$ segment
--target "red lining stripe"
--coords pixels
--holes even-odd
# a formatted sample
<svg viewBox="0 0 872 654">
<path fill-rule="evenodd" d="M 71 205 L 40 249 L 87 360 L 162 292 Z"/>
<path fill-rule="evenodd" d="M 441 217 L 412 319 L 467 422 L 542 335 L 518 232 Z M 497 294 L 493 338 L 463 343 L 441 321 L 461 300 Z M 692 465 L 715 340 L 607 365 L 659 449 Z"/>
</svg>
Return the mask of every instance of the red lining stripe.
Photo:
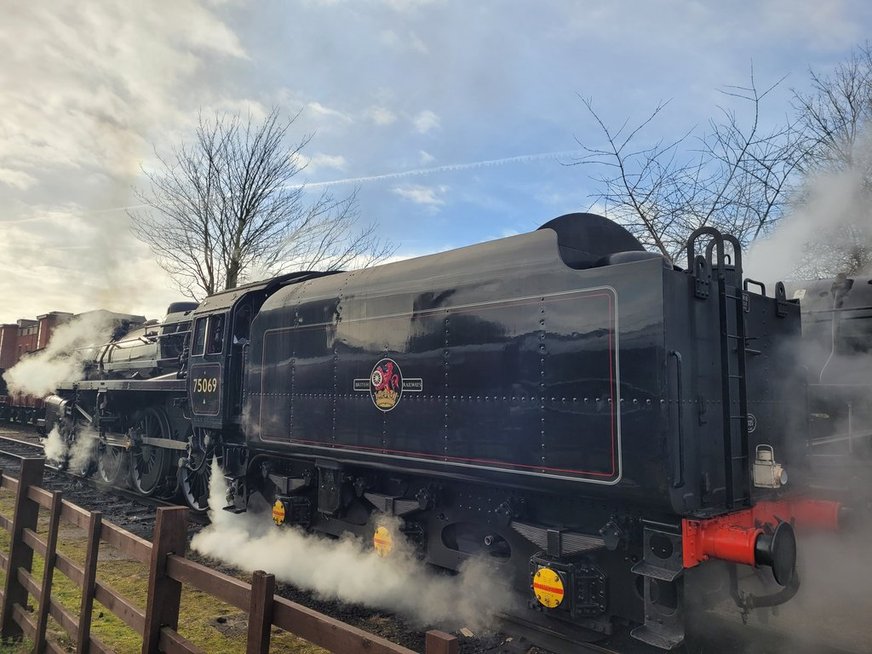
<svg viewBox="0 0 872 654">
<path fill-rule="evenodd" d="M 616 356 L 614 348 L 615 316 L 613 300 L 614 291 L 603 289 L 596 292 L 586 293 L 580 290 L 578 295 L 565 295 L 546 299 L 553 302 L 604 297 L 608 300 L 608 323 L 609 327 L 608 340 L 609 362 L 609 396 L 611 400 L 610 441 L 610 458 L 611 468 L 608 472 L 570 469 L 514 463 L 505 461 L 476 458 L 438 455 L 419 452 L 319 441 L 292 438 L 288 441 L 260 437 L 265 442 L 286 442 L 320 446 L 331 449 L 366 451 L 407 456 L 443 462 L 463 462 L 487 464 L 509 470 L 524 469 L 576 475 L 580 477 L 614 477 L 616 473 L 616 440 L 617 408 L 615 400 L 616 381 L 614 368 Z M 263 356 L 266 354 L 266 337 L 283 332 L 329 326 L 332 322 L 296 327 L 288 327 L 270 330 L 264 334 Z M 460 310 L 448 308 L 429 310 L 434 314 L 444 311 L 448 313 L 459 313 L 463 311 L 471 311 L 481 307 L 475 306 Z M 487 308 L 502 308 L 508 305 L 522 305 L 540 301 L 529 299 L 522 301 L 508 301 L 503 305 L 491 306 Z M 264 394 L 262 374 L 261 381 L 261 416 L 263 412 L 263 398 Z M 378 316 L 370 318 L 362 318 L 357 320 L 377 320 Z M 396 319 L 403 316 L 390 316 Z"/>
</svg>

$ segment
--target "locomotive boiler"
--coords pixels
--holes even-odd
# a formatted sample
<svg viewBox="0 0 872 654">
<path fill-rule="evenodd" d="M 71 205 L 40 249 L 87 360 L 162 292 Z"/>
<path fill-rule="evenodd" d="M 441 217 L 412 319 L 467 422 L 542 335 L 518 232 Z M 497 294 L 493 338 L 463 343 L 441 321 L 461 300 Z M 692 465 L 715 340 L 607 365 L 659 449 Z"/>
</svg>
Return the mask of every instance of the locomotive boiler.
<svg viewBox="0 0 872 654">
<path fill-rule="evenodd" d="M 85 469 L 75 471 L 89 474 L 95 471 L 101 480 L 109 484 L 124 485 L 129 483 L 139 494 L 171 496 L 187 478 L 179 472 L 178 460 L 188 449 L 191 426 L 186 415 L 186 384 L 179 367 L 191 321 L 190 313 L 198 304 L 189 302 L 176 302 L 169 306 L 164 320 L 137 324 L 124 320 L 114 320 L 111 338 L 104 344 L 95 346 L 82 354 L 83 368 L 81 379 L 61 383 L 54 394 L 45 399 L 45 427 L 56 429 L 68 456 L 74 448 L 87 448 L 93 456 L 76 458 L 88 462 Z"/>
</svg>

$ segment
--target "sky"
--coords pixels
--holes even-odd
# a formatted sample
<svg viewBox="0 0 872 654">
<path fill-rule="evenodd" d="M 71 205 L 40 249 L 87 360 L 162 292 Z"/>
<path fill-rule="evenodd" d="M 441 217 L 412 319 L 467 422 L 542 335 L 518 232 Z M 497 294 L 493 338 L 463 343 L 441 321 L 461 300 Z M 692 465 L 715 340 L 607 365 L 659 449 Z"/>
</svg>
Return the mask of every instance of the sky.
<svg viewBox="0 0 872 654">
<path fill-rule="evenodd" d="M 580 100 L 587 97 L 610 127 L 644 118 L 663 100 L 668 108 L 646 132 L 646 139 L 668 139 L 707 122 L 728 99 L 722 92 L 727 86 L 747 84 L 752 67 L 759 87 L 783 80 L 764 107 L 764 122 L 777 123 L 789 112 L 791 91 L 807 88 L 809 68 L 825 73 L 872 33 L 872 4 L 865 0 L 656 1 L 652 0 L 457 1 L 441 0 L 175 0 L 30 3 L 0 0 L 0 269 L 0 324 L 57 310 L 73 312 L 102 308 L 160 318 L 168 303 L 184 298 L 131 233 L 127 209 L 138 204 L 134 189 L 143 186 L 141 170 L 154 165 L 154 150 L 162 152 L 190 136 L 199 111 L 239 111 L 257 118 L 275 107 L 296 118 L 292 136 L 315 135 L 304 153 L 308 163 L 300 179 L 313 195 L 327 188 L 339 197 L 358 189 L 360 218 L 397 246 L 396 257 L 426 254 L 531 230 L 561 214 L 591 209 L 596 191 L 592 167 L 572 165 L 582 154 L 580 144 L 602 146 L 602 134 Z"/>
</svg>

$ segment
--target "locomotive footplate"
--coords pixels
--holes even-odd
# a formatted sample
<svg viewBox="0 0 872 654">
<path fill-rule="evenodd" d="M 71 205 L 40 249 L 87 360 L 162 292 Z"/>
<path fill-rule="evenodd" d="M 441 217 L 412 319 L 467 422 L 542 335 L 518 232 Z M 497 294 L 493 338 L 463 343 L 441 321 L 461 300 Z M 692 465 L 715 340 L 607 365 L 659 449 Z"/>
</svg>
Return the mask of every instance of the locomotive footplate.
<svg viewBox="0 0 872 654">
<path fill-rule="evenodd" d="M 531 589 L 534 598 L 533 603 L 535 607 L 541 610 L 567 613 L 574 620 L 596 618 L 604 614 L 608 607 L 608 577 L 599 567 L 589 561 L 581 560 L 573 562 L 551 558 L 541 552 L 530 559 Z M 597 622 L 596 626 L 591 626 L 598 631 L 609 632 L 608 624 Z"/>
</svg>

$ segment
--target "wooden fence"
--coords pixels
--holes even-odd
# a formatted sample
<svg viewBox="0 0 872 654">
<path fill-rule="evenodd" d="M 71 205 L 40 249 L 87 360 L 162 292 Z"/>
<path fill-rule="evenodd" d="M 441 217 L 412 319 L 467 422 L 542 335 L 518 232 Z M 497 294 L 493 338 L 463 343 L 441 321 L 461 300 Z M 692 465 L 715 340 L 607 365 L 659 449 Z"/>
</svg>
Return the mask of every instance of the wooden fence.
<svg viewBox="0 0 872 654">
<path fill-rule="evenodd" d="M 12 532 L 9 554 L 0 553 L 0 564 L 7 571 L 0 598 L 0 633 L 5 641 L 26 636 L 32 640 L 34 653 L 66 651 L 46 637 L 47 620 L 51 615 L 76 644 L 76 652 L 113 652 L 90 632 L 94 599 L 142 637 L 142 654 L 162 652 L 173 654 L 204 652 L 177 632 L 182 585 L 193 587 L 248 613 L 247 653 L 268 653 L 272 625 L 333 652 L 348 654 L 414 654 L 411 650 L 283 598 L 274 595 L 275 577 L 260 571 L 254 573 L 251 585 L 185 558 L 187 539 L 187 508 L 158 508 L 152 543 L 103 520 L 100 512 L 89 512 L 63 499 L 61 493 L 41 489 L 44 458 L 25 458 L 18 480 L 3 474 L 0 487 L 16 492 L 14 516 L 10 519 L 0 515 L 0 527 Z M 146 608 L 144 612 L 97 578 L 97 560 L 101 540 L 150 567 Z M 84 566 L 80 566 L 56 550 L 61 522 L 84 528 L 88 536 Z M 55 571 L 62 573 L 82 590 L 78 617 L 50 596 Z M 425 654 L 458 654 L 458 639 L 443 632 L 431 631 L 426 634 Z M 40 509 L 48 511 L 48 531 L 45 541 L 36 534 Z M 31 572 L 34 551 L 45 560 L 42 580 L 36 579 Z M 34 611 L 28 610 L 28 594 L 33 598 Z"/>
</svg>

